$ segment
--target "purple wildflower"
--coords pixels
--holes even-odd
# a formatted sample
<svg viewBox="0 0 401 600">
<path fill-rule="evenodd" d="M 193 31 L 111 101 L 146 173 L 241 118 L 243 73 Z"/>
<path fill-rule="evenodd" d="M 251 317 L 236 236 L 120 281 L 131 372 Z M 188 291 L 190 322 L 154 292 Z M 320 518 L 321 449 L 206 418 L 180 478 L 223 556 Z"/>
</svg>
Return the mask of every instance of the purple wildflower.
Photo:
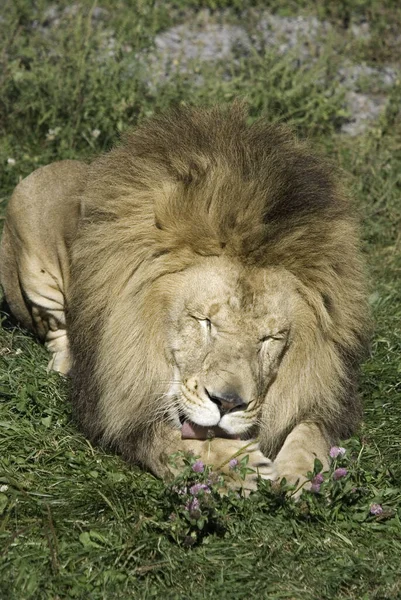
<svg viewBox="0 0 401 600">
<path fill-rule="evenodd" d="M 196 484 L 195 484 L 189 489 L 189 493 L 193 496 L 196 496 L 202 491 L 206 493 L 210 493 L 210 489 L 207 484 L 198 483 Z"/>
<path fill-rule="evenodd" d="M 188 501 L 185 506 L 186 510 L 188 510 L 189 514 L 191 518 L 197 519 L 200 517 L 201 513 L 200 508 L 200 503 L 199 501 L 196 497 L 191 500 Z"/>
<path fill-rule="evenodd" d="M 339 456 L 344 456 L 346 452 L 346 449 L 342 447 L 332 446 L 329 453 L 331 458 L 336 458 Z"/>
<path fill-rule="evenodd" d="M 200 506 L 200 503 L 198 499 L 196 498 L 194 498 L 188 502 L 186 506 L 190 511 L 193 510 L 198 510 Z"/>
<path fill-rule="evenodd" d="M 311 491 L 315 493 L 319 492 L 320 490 L 321 484 L 323 483 L 324 479 L 323 474 L 319 473 L 312 478 L 311 483 Z"/>
<path fill-rule="evenodd" d="M 323 483 L 324 479 L 322 473 L 317 473 L 312 480 L 312 483 L 320 484 Z"/>
<path fill-rule="evenodd" d="M 377 516 L 382 514 L 383 513 L 383 509 L 381 505 L 376 503 L 372 503 L 370 507 L 370 513 L 373 515 Z"/>
<path fill-rule="evenodd" d="M 333 478 L 334 480 L 338 480 L 346 476 L 348 472 L 346 468 L 336 468 L 333 474 Z"/>
<path fill-rule="evenodd" d="M 231 469 L 235 469 L 238 465 L 238 460 L 235 458 L 234 458 L 229 461 L 229 468 Z"/>
<path fill-rule="evenodd" d="M 200 473 L 204 471 L 204 464 L 201 460 L 197 460 L 192 466 L 192 470 L 197 473 Z"/>
</svg>

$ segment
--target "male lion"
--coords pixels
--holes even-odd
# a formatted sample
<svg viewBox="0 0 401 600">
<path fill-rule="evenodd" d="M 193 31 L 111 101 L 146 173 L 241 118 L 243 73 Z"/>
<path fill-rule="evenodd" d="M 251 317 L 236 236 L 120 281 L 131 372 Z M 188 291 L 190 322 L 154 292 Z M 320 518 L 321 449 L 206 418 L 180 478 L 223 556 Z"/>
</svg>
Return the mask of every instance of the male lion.
<svg viewBox="0 0 401 600">
<path fill-rule="evenodd" d="M 326 468 L 329 445 L 352 432 L 361 415 L 355 385 L 358 363 L 366 338 L 368 319 L 356 222 L 350 203 L 333 175 L 333 168 L 317 158 L 284 127 L 260 120 L 249 126 L 243 106 L 236 104 L 232 108 L 204 110 L 183 108 L 153 119 L 125 136 L 121 144 L 89 165 L 67 160 L 40 168 L 19 184 L 11 200 L 2 241 L 1 279 L 9 306 L 18 319 L 45 341 L 52 353 L 50 367 L 65 373 L 71 368 L 73 406 L 80 426 L 89 438 L 113 445 L 128 461 L 142 464 L 162 478 L 171 472 L 167 456 L 176 450 L 191 451 L 216 468 L 224 469 L 233 454 L 249 453 L 254 473 L 248 475 L 243 487 L 253 489 L 258 478 L 283 478 L 302 485 L 317 456 Z"/>
</svg>

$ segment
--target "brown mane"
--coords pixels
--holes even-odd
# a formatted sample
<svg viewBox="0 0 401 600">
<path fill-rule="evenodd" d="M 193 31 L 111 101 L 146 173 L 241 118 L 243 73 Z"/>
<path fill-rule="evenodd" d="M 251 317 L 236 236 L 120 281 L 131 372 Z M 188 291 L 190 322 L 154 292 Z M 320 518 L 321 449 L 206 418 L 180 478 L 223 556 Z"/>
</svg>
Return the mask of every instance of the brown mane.
<svg viewBox="0 0 401 600">
<path fill-rule="evenodd" d="M 80 423 L 90 438 L 102 438 L 122 448 L 128 435 L 143 441 L 160 416 L 160 401 L 170 377 L 165 351 L 166 324 L 162 316 L 163 286 L 156 287 L 165 275 L 181 271 L 209 256 L 227 256 L 251 268 L 282 267 L 299 280 L 299 290 L 317 317 L 313 327 L 319 327 L 319 343 L 288 359 L 282 377 L 277 380 L 275 394 L 265 411 L 261 439 L 266 451 L 275 453 L 290 429 L 303 418 L 322 422 L 333 438 L 348 436 L 360 418 L 360 406 L 355 390 L 356 369 L 368 330 L 364 282 L 354 210 L 338 182 L 339 178 L 332 165 L 318 158 L 285 127 L 258 120 L 249 126 L 245 109 L 237 103 L 232 108 L 203 110 L 182 108 L 153 119 L 124 136 L 120 145 L 92 163 L 83 200 L 84 216 L 73 248 L 71 286 L 68 302 L 68 325 L 74 363 L 72 374 L 72 397 Z"/>
</svg>

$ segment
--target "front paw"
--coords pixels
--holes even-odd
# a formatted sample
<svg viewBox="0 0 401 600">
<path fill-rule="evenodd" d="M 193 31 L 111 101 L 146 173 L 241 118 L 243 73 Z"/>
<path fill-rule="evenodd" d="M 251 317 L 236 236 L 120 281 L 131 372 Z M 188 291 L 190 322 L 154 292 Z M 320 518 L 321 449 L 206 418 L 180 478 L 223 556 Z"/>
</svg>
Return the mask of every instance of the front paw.
<svg viewBox="0 0 401 600">
<path fill-rule="evenodd" d="M 274 461 L 274 465 L 277 477 L 277 481 L 285 480 L 286 484 L 290 487 L 288 494 L 292 499 L 297 500 L 300 498 L 303 490 L 310 490 L 312 486 L 312 482 L 307 474 L 313 472 L 316 455 L 311 455 L 305 460 L 302 454 L 296 458 L 284 459 L 279 457 Z M 327 461 L 324 461 L 322 470 L 324 471 L 328 469 Z"/>
<path fill-rule="evenodd" d="M 285 481 L 286 486 L 288 486 L 288 496 L 297 501 L 301 495 L 303 490 L 309 490 L 311 487 L 311 482 L 305 474 L 301 473 L 297 469 L 292 469 L 290 465 L 285 466 L 274 463 L 276 478 L 275 480 L 277 483 Z"/>
<path fill-rule="evenodd" d="M 225 475 L 226 486 L 232 489 L 241 490 L 247 495 L 252 491 L 257 490 L 257 484 L 259 479 L 272 480 L 276 480 L 278 476 L 274 463 L 261 452 L 259 445 L 255 440 L 248 441 L 238 440 L 220 440 L 220 454 L 223 449 L 224 459 L 218 464 L 214 466 Z M 243 459 L 247 456 L 247 462 L 243 465 Z"/>
</svg>

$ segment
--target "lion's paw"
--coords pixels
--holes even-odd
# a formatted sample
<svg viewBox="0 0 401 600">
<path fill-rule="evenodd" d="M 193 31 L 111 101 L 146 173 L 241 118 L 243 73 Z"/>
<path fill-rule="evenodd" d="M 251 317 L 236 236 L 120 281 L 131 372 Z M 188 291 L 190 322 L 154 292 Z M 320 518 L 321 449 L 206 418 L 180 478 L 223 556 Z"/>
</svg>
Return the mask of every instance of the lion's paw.
<svg viewBox="0 0 401 600">
<path fill-rule="evenodd" d="M 232 489 L 242 489 L 246 495 L 257 489 L 257 484 L 259 479 L 274 480 L 278 477 L 274 462 L 267 458 L 261 451 L 256 441 L 229 440 L 225 440 L 227 443 L 226 448 L 227 456 L 222 464 L 218 465 L 218 470 L 223 472 L 226 476 L 226 485 Z M 248 456 L 248 461 L 246 465 L 246 473 L 242 472 L 238 464 L 245 456 Z"/>
<path fill-rule="evenodd" d="M 303 490 L 309 490 L 311 487 L 311 482 L 306 475 L 306 471 L 312 471 L 311 467 L 306 466 L 302 469 L 297 465 L 289 463 L 283 463 L 275 461 L 276 480 L 281 481 L 285 479 L 286 485 L 290 486 L 288 493 L 289 497 L 297 501 L 300 497 Z"/>
</svg>

